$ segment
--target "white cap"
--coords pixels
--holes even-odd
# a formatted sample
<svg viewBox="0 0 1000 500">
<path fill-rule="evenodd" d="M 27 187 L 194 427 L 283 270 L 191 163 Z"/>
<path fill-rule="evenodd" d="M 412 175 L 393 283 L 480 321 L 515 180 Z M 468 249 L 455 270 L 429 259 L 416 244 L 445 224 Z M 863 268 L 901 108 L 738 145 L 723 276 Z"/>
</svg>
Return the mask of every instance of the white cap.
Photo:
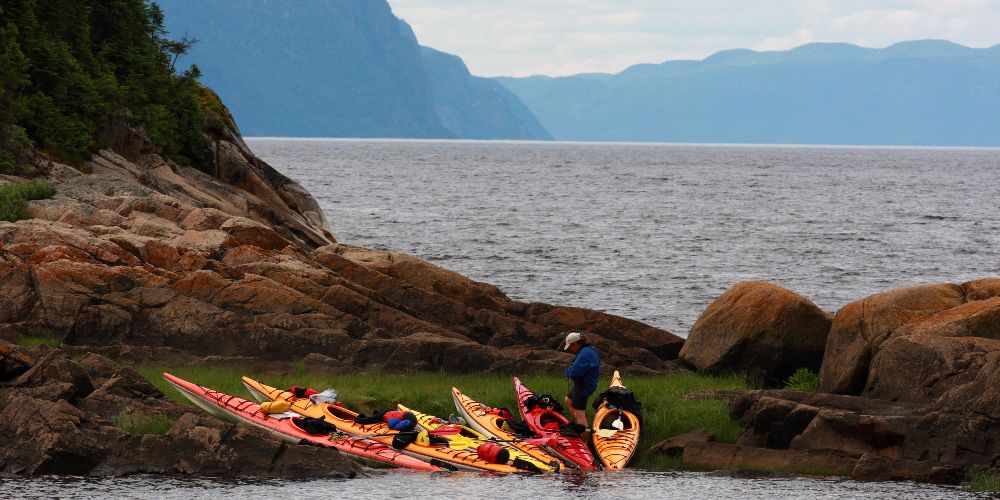
<svg viewBox="0 0 1000 500">
<path fill-rule="evenodd" d="M 562 350 L 567 350 L 572 344 L 581 340 L 582 338 L 582 334 L 578 332 L 571 332 L 566 336 L 565 340 L 565 344 Z"/>
</svg>

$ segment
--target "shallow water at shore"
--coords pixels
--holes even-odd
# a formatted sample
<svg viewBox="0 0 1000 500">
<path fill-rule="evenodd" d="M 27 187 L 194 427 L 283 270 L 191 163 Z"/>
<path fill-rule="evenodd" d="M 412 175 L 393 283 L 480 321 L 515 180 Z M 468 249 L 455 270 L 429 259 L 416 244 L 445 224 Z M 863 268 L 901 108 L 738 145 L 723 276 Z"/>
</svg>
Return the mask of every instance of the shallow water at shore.
<svg viewBox="0 0 1000 500">
<path fill-rule="evenodd" d="M 272 166 L 298 181 L 318 198 L 340 242 L 413 254 L 476 279 L 498 285 L 513 298 L 595 308 L 647 322 L 684 336 L 704 308 L 737 280 L 768 280 L 799 292 L 830 312 L 874 292 L 928 282 L 956 282 L 1000 274 L 1000 149 L 950 149 L 475 142 L 250 139 L 249 146 Z"/>
<path fill-rule="evenodd" d="M 145 476 L 108 479 L 68 478 L 0 479 L 0 487 L 8 498 L 129 498 L 159 500 L 230 497 L 235 498 L 337 498 L 364 499 L 409 498 L 528 498 L 551 499 L 604 498 L 655 499 L 669 498 L 756 499 L 898 499 L 902 500 L 984 498 L 989 496 L 964 492 L 958 488 L 904 483 L 866 483 L 836 479 L 793 478 L 735 478 L 723 475 L 683 472 L 647 472 L 634 470 L 621 473 L 570 473 L 540 477 L 502 476 L 468 473 L 446 474 L 425 474 L 406 471 L 373 472 L 371 477 L 349 480 L 297 481 L 259 480 L 225 481 L 220 480 Z"/>
</svg>

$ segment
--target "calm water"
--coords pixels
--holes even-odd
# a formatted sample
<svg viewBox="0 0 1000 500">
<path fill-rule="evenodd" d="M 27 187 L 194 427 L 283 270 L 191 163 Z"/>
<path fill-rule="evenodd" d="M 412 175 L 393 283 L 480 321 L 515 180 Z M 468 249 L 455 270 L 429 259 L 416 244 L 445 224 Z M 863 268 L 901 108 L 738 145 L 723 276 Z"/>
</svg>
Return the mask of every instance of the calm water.
<svg viewBox="0 0 1000 500">
<path fill-rule="evenodd" d="M 204 479 L 166 478 L 147 476 L 107 479 L 38 478 L 29 480 L 0 478 L 0 486 L 6 498 L 129 498 L 159 500 L 198 498 L 279 499 L 333 498 L 356 499 L 434 498 L 443 499 L 573 499 L 578 498 L 627 499 L 660 499 L 669 498 L 726 500 L 731 499 L 892 499 L 904 500 L 986 498 L 953 488 L 903 483 L 864 483 L 849 481 L 795 478 L 773 479 L 735 479 L 730 477 L 691 473 L 655 473 L 634 471 L 618 474 L 588 474 L 572 473 L 545 477 L 494 476 L 468 473 L 437 475 L 401 471 L 378 473 L 366 478 L 340 481 L 252 481 L 226 482 Z"/>
<path fill-rule="evenodd" d="M 737 280 L 768 280 L 799 292 L 829 311 L 877 291 L 927 282 L 957 282 L 1000 273 L 1000 150 L 645 145 L 467 142 L 303 140 L 254 139 L 248 143 L 262 158 L 309 189 L 320 201 L 340 242 L 410 253 L 473 278 L 498 285 L 512 298 L 594 308 L 644 321 L 684 336 L 706 306 Z"/>
</svg>

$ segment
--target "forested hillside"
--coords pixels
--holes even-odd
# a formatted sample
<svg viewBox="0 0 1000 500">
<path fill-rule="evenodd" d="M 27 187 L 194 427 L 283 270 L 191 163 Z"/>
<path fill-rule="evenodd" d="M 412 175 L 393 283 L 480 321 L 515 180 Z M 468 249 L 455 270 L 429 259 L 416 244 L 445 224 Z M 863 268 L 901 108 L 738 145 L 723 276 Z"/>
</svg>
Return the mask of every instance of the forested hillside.
<svg viewBox="0 0 1000 500">
<path fill-rule="evenodd" d="M 0 173 L 25 173 L 32 147 L 63 161 L 80 164 L 94 151 L 107 145 L 117 132 L 125 128 L 142 129 L 159 153 L 187 164 L 203 167 L 210 161 L 206 138 L 202 135 L 206 119 L 202 101 L 210 98 L 198 84 L 199 68 L 175 68 L 175 59 L 189 48 L 188 42 L 171 40 L 163 30 L 164 16 L 160 8 L 143 0 L 5 0 L 0 7 Z"/>
</svg>

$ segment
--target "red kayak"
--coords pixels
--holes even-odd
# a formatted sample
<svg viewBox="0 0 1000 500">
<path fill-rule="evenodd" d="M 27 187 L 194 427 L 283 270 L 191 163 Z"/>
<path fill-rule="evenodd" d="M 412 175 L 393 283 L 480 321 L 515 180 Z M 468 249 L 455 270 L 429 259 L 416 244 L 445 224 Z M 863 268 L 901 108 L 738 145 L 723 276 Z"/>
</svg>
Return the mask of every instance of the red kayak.
<svg viewBox="0 0 1000 500">
<path fill-rule="evenodd" d="M 581 437 L 565 436 L 560 431 L 560 427 L 570 424 L 568 419 L 561 413 L 549 408 L 534 407 L 530 412 L 524 403 L 534 393 L 523 385 L 518 378 L 514 377 L 515 389 L 517 393 L 519 409 L 522 417 L 532 431 L 542 437 L 526 440 L 532 444 L 542 446 L 570 465 L 585 470 L 595 470 L 599 469 L 587 444 Z"/>
<path fill-rule="evenodd" d="M 262 411 L 258 404 L 186 381 L 164 372 L 163 378 L 198 407 L 215 416 L 229 421 L 244 422 L 257 426 L 290 443 L 299 443 L 304 440 L 311 443 L 333 448 L 351 456 L 401 467 L 426 471 L 441 471 L 445 469 L 432 464 L 406 455 L 387 445 L 368 439 L 362 439 L 340 434 L 327 435 L 323 434 L 310 434 L 297 426 L 294 418 L 277 419 Z"/>
</svg>

